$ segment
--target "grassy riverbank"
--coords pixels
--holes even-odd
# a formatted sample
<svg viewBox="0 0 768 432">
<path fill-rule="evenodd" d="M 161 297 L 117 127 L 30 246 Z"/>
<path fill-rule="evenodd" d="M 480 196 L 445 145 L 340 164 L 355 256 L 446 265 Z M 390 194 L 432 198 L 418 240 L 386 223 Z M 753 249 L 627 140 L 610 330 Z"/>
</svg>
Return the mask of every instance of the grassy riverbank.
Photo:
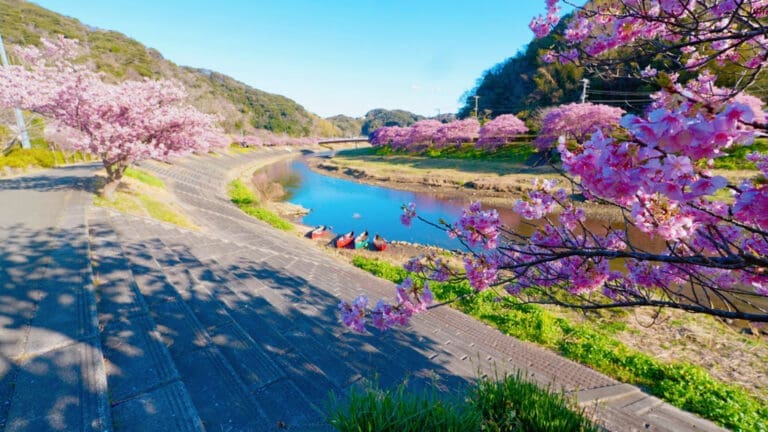
<svg viewBox="0 0 768 432">
<path fill-rule="evenodd" d="M 542 345 L 566 357 L 591 367 L 619 380 L 634 384 L 680 408 L 697 414 L 734 430 L 751 431 L 768 430 L 768 398 L 747 391 L 742 387 L 715 379 L 704 368 L 689 363 L 676 361 L 662 362 L 647 354 L 626 346 L 614 336 L 627 328 L 621 321 L 613 320 L 577 323 L 548 309 L 535 305 L 520 305 L 513 297 L 500 295 L 492 291 L 466 296 L 472 291 L 466 281 L 449 283 L 434 283 L 430 285 L 439 302 L 462 298 L 453 304 L 458 309 L 512 336 Z M 377 260 L 355 256 L 353 264 L 379 277 L 398 283 L 408 275 L 401 267 Z"/>
<path fill-rule="evenodd" d="M 121 183 L 113 194 L 111 198 L 97 196 L 93 199 L 95 205 L 114 209 L 126 213 L 144 217 L 148 217 L 159 221 L 173 224 L 188 229 L 199 229 L 183 212 L 176 203 L 175 196 L 168 191 L 163 181 L 146 171 L 136 168 L 128 168 Z"/>
<path fill-rule="evenodd" d="M 263 221 L 276 228 L 285 231 L 290 231 L 294 229 L 293 225 L 268 209 L 260 205 L 257 197 L 241 180 L 236 179 L 229 183 L 228 191 L 231 201 L 244 212 L 249 215 Z"/>
</svg>

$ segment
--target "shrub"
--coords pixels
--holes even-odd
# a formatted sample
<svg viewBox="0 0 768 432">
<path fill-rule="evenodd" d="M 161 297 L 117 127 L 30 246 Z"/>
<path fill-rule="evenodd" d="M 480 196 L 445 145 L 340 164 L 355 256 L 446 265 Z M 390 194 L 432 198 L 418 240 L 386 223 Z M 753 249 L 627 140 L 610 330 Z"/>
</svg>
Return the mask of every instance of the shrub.
<svg viewBox="0 0 768 432">
<path fill-rule="evenodd" d="M 601 430 L 587 418 L 582 411 L 573 409 L 573 404 L 561 393 L 542 388 L 528 380 L 519 372 L 515 375 L 506 375 L 500 379 L 481 378 L 456 397 L 452 395 L 442 395 L 433 390 L 410 392 L 404 383 L 391 390 L 383 390 L 375 386 L 361 390 L 353 389 L 347 399 L 341 402 L 331 394 L 328 422 L 339 431 L 411 431 L 415 432 L 436 431 L 486 431 L 491 432 L 514 431 L 596 431 Z"/>
<path fill-rule="evenodd" d="M 293 225 L 276 214 L 265 208 L 258 205 L 258 200 L 255 194 L 240 180 L 236 179 L 229 184 L 229 194 L 231 201 L 239 207 L 242 211 L 251 216 L 263 221 L 280 230 L 289 231 L 293 229 Z"/>
</svg>

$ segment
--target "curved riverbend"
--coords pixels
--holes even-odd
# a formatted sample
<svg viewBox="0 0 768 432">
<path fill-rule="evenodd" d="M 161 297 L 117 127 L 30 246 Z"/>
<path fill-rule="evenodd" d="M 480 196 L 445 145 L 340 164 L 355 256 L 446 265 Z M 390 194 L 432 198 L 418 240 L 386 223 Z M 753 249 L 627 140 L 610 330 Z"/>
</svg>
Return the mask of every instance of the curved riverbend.
<svg viewBox="0 0 768 432">
<path fill-rule="evenodd" d="M 300 218 L 300 222 L 306 225 L 331 225 L 337 233 L 368 230 L 371 234 L 378 233 L 389 240 L 397 240 L 455 249 L 461 246 L 459 242 L 450 238 L 438 229 L 426 229 L 408 228 L 400 223 L 401 205 L 407 203 L 414 202 L 420 215 L 432 221 L 443 219 L 447 221 L 455 221 L 461 214 L 462 208 L 469 204 L 467 199 L 440 197 L 434 195 L 396 190 L 323 175 L 312 171 L 301 158 L 288 161 L 282 161 L 254 173 L 254 182 L 270 181 L 281 183 L 286 191 L 286 201 L 310 209 L 310 213 Z M 518 219 L 512 212 L 506 212 L 505 222 L 516 224 Z"/>
</svg>

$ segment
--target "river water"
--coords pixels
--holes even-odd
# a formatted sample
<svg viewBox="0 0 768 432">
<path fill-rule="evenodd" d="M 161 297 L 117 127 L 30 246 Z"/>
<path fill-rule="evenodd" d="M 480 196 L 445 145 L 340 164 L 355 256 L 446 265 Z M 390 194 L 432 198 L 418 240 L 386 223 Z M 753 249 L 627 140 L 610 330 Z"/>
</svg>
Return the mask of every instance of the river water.
<svg viewBox="0 0 768 432">
<path fill-rule="evenodd" d="M 302 159 L 282 161 L 254 173 L 254 183 L 268 181 L 281 183 L 286 193 L 284 200 L 310 209 L 310 213 L 298 220 L 305 225 L 331 225 L 337 234 L 353 230 L 357 233 L 368 230 L 371 235 L 378 233 L 389 240 L 397 240 L 436 246 L 451 249 L 461 248 L 459 241 L 450 238 L 442 231 L 415 220 L 410 228 L 400 224 L 401 206 L 411 202 L 415 203 L 418 214 L 431 221 L 445 220 L 454 223 L 461 215 L 462 211 L 471 201 L 470 197 L 462 199 L 427 193 L 416 193 L 391 189 L 318 174 L 309 169 Z M 500 215 L 506 226 L 513 227 L 519 226 L 520 218 L 509 209 L 499 208 Z"/>
</svg>

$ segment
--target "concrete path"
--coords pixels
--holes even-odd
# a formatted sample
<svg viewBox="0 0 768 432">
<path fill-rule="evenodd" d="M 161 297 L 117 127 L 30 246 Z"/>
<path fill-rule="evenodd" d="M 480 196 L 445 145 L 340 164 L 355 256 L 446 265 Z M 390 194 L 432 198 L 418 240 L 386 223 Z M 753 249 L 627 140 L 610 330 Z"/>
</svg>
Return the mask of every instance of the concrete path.
<svg viewBox="0 0 768 432">
<path fill-rule="evenodd" d="M 8 431 L 27 430 L 104 430 L 110 427 L 106 390 L 106 377 L 98 334 L 92 281 L 88 259 L 88 243 L 85 211 L 91 200 L 90 183 L 97 168 L 94 164 L 45 171 L 41 173 L 0 181 L 0 338 L 0 427 Z"/>
<path fill-rule="evenodd" d="M 71 176 L 54 188 L 39 179 L 0 181 L 0 217 L 4 247 L 2 257 L 0 317 L 3 321 L 0 402 L 0 422 L 9 430 L 206 430 L 211 431 L 330 430 L 323 417 L 329 391 L 342 395 L 354 386 L 375 381 L 386 387 L 406 380 L 413 389 L 433 385 L 448 389 L 459 388 L 480 372 L 526 370 L 539 382 L 561 387 L 576 394 L 610 430 L 720 430 L 712 424 L 681 411 L 624 384 L 537 347 L 506 336 L 450 308 L 440 308 L 417 318 L 410 328 L 381 335 L 358 335 L 341 328 L 337 312 L 337 302 L 365 292 L 372 298 L 393 296 L 393 285 L 326 256 L 310 242 L 277 231 L 241 213 L 226 199 L 225 188 L 231 171 L 275 155 L 267 152 L 237 156 L 189 157 L 171 166 L 152 162 L 144 165 L 169 183 L 203 232 L 196 232 L 93 207 L 84 221 L 81 186 L 88 170 L 56 171 L 52 178 Z M 47 202 L 62 209 L 59 221 L 11 216 Z M 17 195 L 21 189 L 36 197 L 38 187 L 56 192 L 50 200 L 26 205 L 30 197 Z M 55 276 L 55 289 L 68 289 L 67 296 L 58 295 L 55 309 L 47 305 Z M 25 209 L 7 210 L 4 203 L 25 201 Z M 40 408 L 27 406 L 32 395 L 40 395 Z M 93 267 L 93 280 L 88 271 L 88 254 Z M 91 242 L 83 242 L 86 228 Z"/>
</svg>

